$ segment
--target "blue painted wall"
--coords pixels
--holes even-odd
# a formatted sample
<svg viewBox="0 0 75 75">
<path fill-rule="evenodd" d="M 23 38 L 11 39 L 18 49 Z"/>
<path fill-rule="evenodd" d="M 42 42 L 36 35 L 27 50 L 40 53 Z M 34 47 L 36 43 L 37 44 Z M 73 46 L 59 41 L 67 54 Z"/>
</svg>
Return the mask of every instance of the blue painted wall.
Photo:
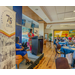
<svg viewBox="0 0 75 75">
<path fill-rule="evenodd" d="M 22 25 L 22 6 L 13 6 L 13 9 L 16 13 L 16 21 L 17 23 Z"/>
<path fill-rule="evenodd" d="M 16 37 L 19 37 L 19 42 L 22 43 L 22 26 L 16 25 Z"/>
<path fill-rule="evenodd" d="M 13 6 L 13 9 L 16 13 L 16 22 L 21 25 L 21 26 L 17 25 L 16 26 L 16 37 L 17 37 L 21 38 L 19 40 L 21 44 L 22 42 L 22 10 L 22 6 Z"/>
</svg>

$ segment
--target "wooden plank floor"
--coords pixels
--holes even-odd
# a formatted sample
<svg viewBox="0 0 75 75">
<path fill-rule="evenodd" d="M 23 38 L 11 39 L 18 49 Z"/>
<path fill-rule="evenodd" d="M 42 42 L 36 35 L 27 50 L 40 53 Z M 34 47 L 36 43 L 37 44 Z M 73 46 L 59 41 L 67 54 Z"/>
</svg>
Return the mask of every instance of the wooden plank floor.
<svg viewBox="0 0 75 75">
<path fill-rule="evenodd" d="M 55 62 L 55 51 L 53 43 L 50 44 L 50 42 L 47 42 L 46 45 L 45 44 L 43 48 L 44 58 L 43 60 L 40 64 L 39 62 L 39 66 L 36 66 L 38 67 L 33 69 L 56 69 Z"/>
<path fill-rule="evenodd" d="M 44 56 L 40 61 L 38 65 L 33 68 L 35 69 L 56 69 L 55 60 L 56 59 L 55 56 L 56 53 L 55 50 L 53 43 L 47 42 L 46 45 L 43 46 L 43 50 Z M 58 55 L 57 58 L 62 56 L 60 55 Z M 74 67 L 70 67 L 72 66 L 70 65 L 69 64 L 70 68 L 72 68 Z"/>
</svg>

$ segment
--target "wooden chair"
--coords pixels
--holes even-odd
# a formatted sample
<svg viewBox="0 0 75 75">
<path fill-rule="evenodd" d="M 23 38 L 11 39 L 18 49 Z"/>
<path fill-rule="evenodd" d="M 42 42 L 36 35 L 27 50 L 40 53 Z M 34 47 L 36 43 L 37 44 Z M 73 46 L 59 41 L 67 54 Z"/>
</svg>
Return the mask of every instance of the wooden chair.
<svg viewBox="0 0 75 75">
<path fill-rule="evenodd" d="M 46 45 L 47 41 L 47 39 L 44 40 L 44 45 Z"/>
<path fill-rule="evenodd" d="M 17 67 L 19 70 L 19 64 L 25 59 L 20 55 L 16 55 L 16 61 Z M 26 49 L 26 51 L 29 51 L 29 49 Z"/>
<path fill-rule="evenodd" d="M 73 61 L 72 66 L 75 67 L 75 52 L 74 50 L 73 57 Z"/>
<path fill-rule="evenodd" d="M 25 59 L 20 55 L 16 55 L 16 61 L 17 67 L 19 70 L 19 64 Z"/>
<path fill-rule="evenodd" d="M 70 69 L 67 59 L 63 57 L 60 57 L 55 60 L 56 68 L 57 69 Z"/>
<path fill-rule="evenodd" d="M 64 53 L 60 51 L 61 47 L 61 45 L 59 43 L 55 49 L 56 55 L 55 56 L 56 58 L 57 54 L 64 54 Z"/>
</svg>

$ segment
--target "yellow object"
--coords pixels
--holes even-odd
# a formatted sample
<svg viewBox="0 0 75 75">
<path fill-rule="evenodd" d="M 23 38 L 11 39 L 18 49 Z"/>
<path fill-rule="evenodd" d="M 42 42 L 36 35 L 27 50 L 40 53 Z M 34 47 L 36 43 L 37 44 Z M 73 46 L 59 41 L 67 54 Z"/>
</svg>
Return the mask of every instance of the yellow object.
<svg viewBox="0 0 75 75">
<path fill-rule="evenodd" d="M 0 34 L 1 33 L 9 37 L 10 37 L 14 35 L 15 35 L 15 32 L 10 34 L 9 34 L 6 32 L 2 30 L 0 30 Z"/>
<path fill-rule="evenodd" d="M 33 68 L 33 69 L 37 69 L 38 67 L 42 62 L 45 58 L 44 56 L 39 62 L 40 63 Z"/>
<path fill-rule="evenodd" d="M 65 36 L 69 37 L 69 30 L 64 30 L 66 31 L 62 30 L 64 31 L 54 31 L 54 37 L 58 37 L 56 36 L 63 37 L 67 37 Z"/>
<path fill-rule="evenodd" d="M 19 70 L 19 64 L 25 59 L 20 55 L 16 55 L 16 61 L 17 67 Z"/>
</svg>

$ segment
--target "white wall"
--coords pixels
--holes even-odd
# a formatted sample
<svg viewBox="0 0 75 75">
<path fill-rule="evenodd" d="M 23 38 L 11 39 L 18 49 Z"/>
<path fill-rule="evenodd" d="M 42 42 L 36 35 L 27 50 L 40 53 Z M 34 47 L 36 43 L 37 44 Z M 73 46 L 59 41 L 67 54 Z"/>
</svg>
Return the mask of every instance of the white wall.
<svg viewBox="0 0 75 75">
<path fill-rule="evenodd" d="M 75 29 L 75 25 L 67 26 L 69 25 L 64 26 L 66 25 L 54 25 L 50 28 L 53 29 Z"/>
<path fill-rule="evenodd" d="M 31 28 L 31 23 L 27 22 L 25 23 L 25 27 L 30 28 Z"/>
<path fill-rule="evenodd" d="M 34 34 L 35 36 L 39 36 L 39 28 L 34 28 Z"/>
<path fill-rule="evenodd" d="M 45 31 L 44 32 L 49 34 L 50 32 L 51 34 L 51 29 L 45 29 Z"/>
<path fill-rule="evenodd" d="M 12 10 L 13 10 L 13 6 L 6 6 L 9 8 Z"/>
<path fill-rule="evenodd" d="M 52 34 L 54 37 L 53 32 L 55 30 L 59 30 L 70 29 L 68 30 L 73 29 L 75 29 L 75 25 L 68 26 L 67 24 L 67 26 L 63 25 L 56 25 L 51 27 L 52 31 L 51 29 L 52 33 Z M 52 39 L 53 41 L 53 36 Z"/>
<path fill-rule="evenodd" d="M 44 33 L 48 33 L 48 37 L 51 32 L 51 29 L 45 29 Z M 49 38 L 48 39 L 49 41 Z"/>
<path fill-rule="evenodd" d="M 27 21 L 25 22 L 32 23 L 33 22 L 37 28 L 39 25 L 40 24 L 27 16 L 23 14 L 22 15 L 22 19 L 25 19 Z"/>
<path fill-rule="evenodd" d="M 39 23 L 39 35 L 44 36 L 44 23 Z"/>
<path fill-rule="evenodd" d="M 53 25 L 51 28 L 47 29 L 45 29 L 45 33 L 52 33 L 52 42 L 53 40 L 53 35 L 54 37 L 53 32 L 54 30 L 58 30 L 71 29 L 75 29 L 75 25 L 67 26 L 63 26 L 65 25 L 61 26 L 63 25 Z"/>
<path fill-rule="evenodd" d="M 48 36 L 51 32 L 52 34 L 52 42 L 53 40 L 53 29 L 45 29 L 45 32 L 43 33 L 48 33 Z M 49 41 L 49 38 L 48 39 Z"/>
</svg>

